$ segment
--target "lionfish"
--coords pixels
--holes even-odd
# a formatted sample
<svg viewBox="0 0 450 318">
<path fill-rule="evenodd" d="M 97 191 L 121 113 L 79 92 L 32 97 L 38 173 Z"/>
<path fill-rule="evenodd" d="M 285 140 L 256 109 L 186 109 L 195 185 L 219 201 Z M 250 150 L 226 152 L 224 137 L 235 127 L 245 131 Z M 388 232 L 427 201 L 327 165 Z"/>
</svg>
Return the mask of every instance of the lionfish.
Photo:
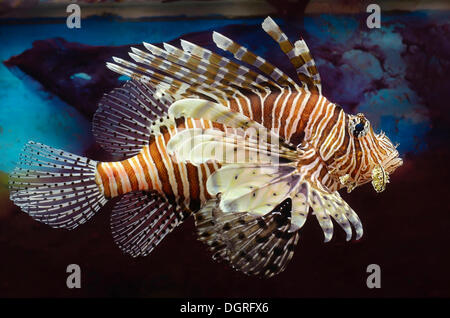
<svg viewBox="0 0 450 318">
<path fill-rule="evenodd" d="M 132 47 L 129 55 L 133 61 L 113 57 L 114 63 L 107 63 L 108 69 L 131 78 L 124 85 L 103 96 L 93 120 L 93 132 L 98 143 L 121 161 L 99 162 L 31 141 L 26 144 L 17 167 L 10 176 L 11 200 L 34 219 L 56 228 L 73 229 L 89 220 L 108 200 L 119 197 L 111 213 L 111 229 L 114 240 L 122 251 L 134 257 L 148 255 L 168 233 L 193 213 L 199 239 L 206 244 L 216 260 L 226 262 L 235 269 L 247 274 L 270 277 L 283 271 L 291 258 L 299 238 L 299 232 L 311 211 L 323 231 L 326 243 L 332 238 L 334 221 L 345 231 L 347 241 L 352 238 L 352 227 L 358 240 L 364 232 L 356 212 L 339 196 L 338 190 L 345 188 L 349 191 L 371 181 L 377 193 L 383 191 L 393 171 L 403 163 L 395 147 L 384 133 L 375 134 L 368 119 L 362 114 L 351 115 L 322 95 L 320 75 L 303 38 L 292 44 L 274 21 L 268 16 L 261 26 L 279 46 L 295 68 L 298 78 L 293 80 L 277 67 L 221 34 L 214 32 L 212 38 L 217 47 L 232 54 L 233 60 L 181 39 L 181 49 L 165 43 L 162 48 L 144 42 L 145 51 Z"/>
</svg>

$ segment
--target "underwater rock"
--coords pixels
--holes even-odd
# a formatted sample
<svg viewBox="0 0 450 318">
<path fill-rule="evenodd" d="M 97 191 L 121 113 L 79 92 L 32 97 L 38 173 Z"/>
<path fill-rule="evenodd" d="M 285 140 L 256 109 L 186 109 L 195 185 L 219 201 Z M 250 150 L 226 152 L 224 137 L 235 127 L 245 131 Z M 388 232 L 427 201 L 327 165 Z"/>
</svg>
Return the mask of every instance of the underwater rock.
<svg viewBox="0 0 450 318">
<path fill-rule="evenodd" d="M 45 89 L 58 96 L 64 101 L 73 106 L 89 118 L 95 113 L 99 99 L 106 93 L 115 88 L 121 86 L 126 79 L 106 68 L 105 63 L 112 60 L 113 56 L 127 59 L 130 46 L 146 51 L 142 44 L 136 44 L 121 46 L 93 46 L 67 41 L 61 38 L 34 41 L 32 48 L 27 50 L 22 53 L 7 60 L 3 63 L 10 68 L 16 67 L 42 84 Z M 216 29 L 233 38 L 244 40 L 244 43 L 251 40 L 257 31 L 261 31 L 259 26 L 248 26 L 244 28 L 239 24 Z M 196 32 L 181 37 L 185 39 L 211 50 L 217 50 L 211 38 L 211 31 L 205 32 Z M 258 54 L 264 55 L 264 43 L 270 42 L 270 38 L 259 37 L 248 47 Z M 281 54 L 276 57 L 277 65 L 284 70 L 289 70 L 290 62 Z M 179 47 L 179 39 L 168 42 Z M 275 49 L 276 44 L 272 43 Z"/>
<path fill-rule="evenodd" d="M 45 40 L 35 41 L 32 48 L 4 62 L 7 67 L 15 66 L 38 81 L 49 91 L 58 96 L 64 101 L 75 107 L 89 118 L 94 114 L 100 97 L 106 92 L 121 85 L 118 76 L 107 70 L 104 64 L 111 56 L 126 57 L 129 46 L 117 47 L 93 46 L 69 42 L 61 38 Z"/>
<path fill-rule="evenodd" d="M 450 137 L 450 114 L 448 111 L 448 102 L 450 99 L 450 83 L 447 76 L 450 72 L 450 42 L 448 39 L 450 32 L 450 23 L 448 23 L 436 24 L 428 23 L 424 25 L 417 25 L 406 28 L 399 28 L 399 32 L 402 36 L 403 42 L 406 48 L 403 54 L 403 59 L 407 65 L 405 73 L 405 79 L 411 84 L 411 88 L 422 98 L 427 107 L 427 114 L 432 120 L 432 127 L 428 137 L 433 146 L 447 148 Z"/>
</svg>

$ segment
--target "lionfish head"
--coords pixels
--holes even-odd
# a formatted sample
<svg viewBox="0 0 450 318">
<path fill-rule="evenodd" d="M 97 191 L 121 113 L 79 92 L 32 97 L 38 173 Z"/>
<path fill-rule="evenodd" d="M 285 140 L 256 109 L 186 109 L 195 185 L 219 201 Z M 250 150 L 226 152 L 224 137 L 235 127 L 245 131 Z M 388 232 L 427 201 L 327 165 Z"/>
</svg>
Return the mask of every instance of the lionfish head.
<svg viewBox="0 0 450 318">
<path fill-rule="evenodd" d="M 340 182 L 348 187 L 346 188 L 350 191 L 355 187 L 366 183 L 371 182 L 376 192 L 380 192 L 384 191 L 389 180 L 389 175 L 393 173 L 403 162 L 397 150 L 398 145 L 394 145 L 388 137 L 382 131 L 378 134 L 375 134 L 368 119 L 361 113 L 354 115 L 348 115 L 348 131 L 350 138 L 354 139 L 357 162 L 359 167 L 357 173 L 348 172 L 340 177 Z"/>
<path fill-rule="evenodd" d="M 389 175 L 391 174 L 399 167 L 403 164 L 403 160 L 399 157 L 399 153 L 397 150 L 398 144 L 394 145 L 388 137 L 382 131 L 378 134 L 374 134 L 374 138 L 378 141 L 378 146 L 376 150 L 380 155 L 381 160 L 379 162 L 372 170 L 371 177 L 374 188 L 377 192 L 381 192 L 385 189 L 385 185 L 389 182 Z"/>
</svg>

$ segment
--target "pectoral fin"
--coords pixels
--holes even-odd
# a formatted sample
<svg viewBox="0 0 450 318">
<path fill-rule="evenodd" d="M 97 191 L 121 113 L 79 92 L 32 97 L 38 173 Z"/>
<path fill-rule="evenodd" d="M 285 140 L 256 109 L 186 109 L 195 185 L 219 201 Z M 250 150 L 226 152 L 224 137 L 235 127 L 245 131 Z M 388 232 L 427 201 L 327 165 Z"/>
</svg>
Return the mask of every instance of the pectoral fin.
<svg viewBox="0 0 450 318">
<path fill-rule="evenodd" d="M 233 268 L 249 275 L 256 275 L 266 277 L 270 277 L 283 271 L 293 255 L 299 237 L 298 232 L 289 232 L 290 224 L 290 202 L 284 202 L 276 207 L 273 211 L 263 216 L 257 216 L 246 213 L 225 213 L 220 209 L 218 200 L 210 200 L 201 210 L 195 214 L 196 225 L 198 230 L 199 240 L 207 244 L 215 260 L 228 262 Z"/>
</svg>

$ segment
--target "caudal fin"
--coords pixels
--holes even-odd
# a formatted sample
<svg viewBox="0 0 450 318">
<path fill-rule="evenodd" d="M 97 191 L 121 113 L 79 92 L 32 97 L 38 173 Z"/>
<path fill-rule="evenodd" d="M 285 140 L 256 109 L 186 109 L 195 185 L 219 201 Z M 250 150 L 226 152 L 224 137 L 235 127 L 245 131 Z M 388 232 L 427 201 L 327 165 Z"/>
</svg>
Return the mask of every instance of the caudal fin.
<svg viewBox="0 0 450 318">
<path fill-rule="evenodd" d="M 38 143 L 31 141 L 26 144 L 20 156 L 19 163 L 9 178 L 10 199 L 24 211 L 36 220 L 57 228 L 72 229 L 85 222 L 93 216 L 107 201 L 96 182 L 96 161 L 76 155 Z"/>
</svg>

